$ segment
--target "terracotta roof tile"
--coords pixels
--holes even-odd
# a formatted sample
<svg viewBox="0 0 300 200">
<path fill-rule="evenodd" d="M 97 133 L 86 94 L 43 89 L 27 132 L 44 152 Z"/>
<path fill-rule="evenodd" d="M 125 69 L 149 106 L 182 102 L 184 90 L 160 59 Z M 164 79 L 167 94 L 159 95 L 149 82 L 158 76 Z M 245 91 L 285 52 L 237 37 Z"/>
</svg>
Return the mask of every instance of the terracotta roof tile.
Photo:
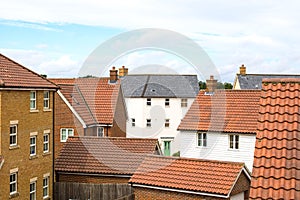
<svg viewBox="0 0 300 200">
<path fill-rule="evenodd" d="M 217 194 L 224 195 L 228 195 L 233 187 L 235 182 L 244 166 L 244 163 L 239 163 L 218 161 L 186 158 L 180 158 L 156 156 L 147 156 L 132 177 L 129 182 L 135 184 L 140 184 L 144 185 L 168 188 L 186 190 L 191 191 Z"/>
<path fill-rule="evenodd" d="M 51 79 L 61 87 L 61 91 L 68 101 L 69 101 L 76 111 L 82 118 L 86 124 L 93 124 L 97 123 L 104 124 L 112 124 L 115 115 L 117 99 L 119 95 L 120 89 L 120 81 L 113 84 L 109 83 L 109 78 L 79 78 L 77 79 Z M 71 90 L 73 86 L 73 91 Z"/>
<path fill-rule="evenodd" d="M 5 87 L 14 88 L 45 88 L 54 89 L 58 88 L 57 86 L 45 78 L 32 71 L 27 68 L 8 58 L 1 54 L 0 55 L 0 86 L 1 88 Z"/>
<path fill-rule="evenodd" d="M 212 95 L 207 95 L 204 91 L 200 91 L 197 97 L 193 103 L 191 107 L 180 124 L 178 128 L 180 130 L 221 131 L 225 132 L 256 133 L 257 125 L 257 121 L 259 105 L 259 101 L 261 93 L 261 90 L 218 90 Z"/>
<path fill-rule="evenodd" d="M 262 86 L 262 96 L 260 102 L 259 119 L 258 130 L 255 149 L 255 155 L 253 167 L 253 177 L 251 181 L 250 198 L 253 199 L 300 199 L 300 112 L 300 100 L 299 96 L 300 92 L 300 79 L 264 79 Z"/>
<path fill-rule="evenodd" d="M 147 139 L 125 138 L 114 138 L 84 137 L 70 137 L 64 146 L 60 154 L 55 162 L 55 170 L 58 171 L 69 172 L 86 173 L 109 174 L 133 174 L 146 155 L 151 154 L 156 154 L 158 143 L 157 139 Z"/>
</svg>

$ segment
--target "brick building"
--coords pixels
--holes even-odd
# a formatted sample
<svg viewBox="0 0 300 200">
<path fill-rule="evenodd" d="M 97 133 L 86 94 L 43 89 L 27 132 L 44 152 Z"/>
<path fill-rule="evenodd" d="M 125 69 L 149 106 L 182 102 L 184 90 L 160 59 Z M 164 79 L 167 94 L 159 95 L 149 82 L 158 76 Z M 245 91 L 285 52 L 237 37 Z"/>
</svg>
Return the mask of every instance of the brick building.
<svg viewBox="0 0 300 200">
<path fill-rule="evenodd" d="M 55 162 L 56 181 L 59 182 L 93 183 L 97 184 L 104 183 L 127 183 L 130 178 L 143 160 L 148 154 L 156 154 L 161 155 L 161 151 L 157 139 L 141 139 L 133 138 L 111 137 L 90 137 L 87 136 L 83 137 L 69 137 Z"/>
<path fill-rule="evenodd" d="M 95 78 L 61 79 L 49 79 L 60 87 L 60 89 L 57 93 L 55 100 L 55 157 L 57 157 L 62 147 L 67 140 L 69 136 L 88 136 L 111 137 L 126 137 L 126 125 L 127 115 L 119 80 L 115 77 L 112 76 L 116 70 L 111 70 L 111 77 L 107 78 Z"/>
<path fill-rule="evenodd" d="M 139 200 L 148 199 L 154 200 L 165 199 L 163 200 L 182 199 L 188 200 L 201 199 L 205 199 L 209 200 L 214 199 L 234 199 L 238 200 L 247 199 L 250 186 L 250 173 L 245 167 L 243 163 L 228 162 L 197 159 L 154 156 L 147 156 L 128 182 L 134 187 L 135 199 Z"/>
<path fill-rule="evenodd" d="M 41 76 L 10 59 L 0 53 L 0 123 L 1 127 L 0 132 L 0 199 L 48 199 L 52 198 L 53 166 L 53 112 L 54 94 L 57 89 L 57 86 Z"/>
</svg>

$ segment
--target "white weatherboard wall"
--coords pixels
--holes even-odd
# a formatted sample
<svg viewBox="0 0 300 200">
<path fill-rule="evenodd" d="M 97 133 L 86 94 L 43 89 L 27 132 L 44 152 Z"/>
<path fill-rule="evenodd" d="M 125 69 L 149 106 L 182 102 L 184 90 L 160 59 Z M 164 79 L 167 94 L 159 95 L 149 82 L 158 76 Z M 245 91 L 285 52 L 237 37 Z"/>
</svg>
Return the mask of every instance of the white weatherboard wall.
<svg viewBox="0 0 300 200">
<path fill-rule="evenodd" d="M 231 198 L 230 196 L 230 200 L 244 200 L 244 192 L 240 193 L 239 193 L 235 195 L 234 194 Z"/>
<path fill-rule="evenodd" d="M 163 141 L 171 141 L 170 151 L 170 155 L 174 154 L 180 150 L 180 146 L 179 131 L 177 131 L 178 126 L 193 102 L 195 98 L 187 98 L 188 103 L 188 107 L 181 107 L 181 98 L 170 98 L 170 105 L 165 107 L 165 98 L 151 98 L 151 106 L 147 106 L 147 98 L 125 98 L 126 105 L 128 114 L 128 120 L 126 130 L 126 137 L 133 138 L 157 138 L 161 146 L 163 153 L 164 149 Z M 151 127 L 146 127 L 146 120 L 151 118 Z M 165 119 L 170 119 L 170 127 L 165 127 Z M 131 121 L 133 117 L 135 120 L 135 127 L 132 126 Z"/>
<path fill-rule="evenodd" d="M 197 147 L 197 131 L 181 131 L 180 134 L 181 140 L 181 144 L 180 151 L 182 157 L 195 158 L 215 160 L 229 161 L 238 162 L 244 162 L 251 173 L 254 157 L 255 142 L 256 138 L 255 134 L 239 134 L 239 149 L 235 150 L 229 148 L 229 144 L 228 133 L 207 132 L 207 147 Z"/>
</svg>

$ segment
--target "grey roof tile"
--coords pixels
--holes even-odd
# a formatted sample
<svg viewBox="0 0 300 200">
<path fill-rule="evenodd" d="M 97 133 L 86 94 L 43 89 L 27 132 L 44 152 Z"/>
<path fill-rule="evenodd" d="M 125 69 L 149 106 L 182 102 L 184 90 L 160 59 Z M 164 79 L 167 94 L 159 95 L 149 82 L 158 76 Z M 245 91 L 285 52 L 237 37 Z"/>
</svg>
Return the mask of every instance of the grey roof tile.
<svg viewBox="0 0 300 200">
<path fill-rule="evenodd" d="M 162 97 L 177 98 L 175 97 L 182 98 L 191 98 L 195 97 L 198 93 L 199 89 L 198 80 L 196 75 L 129 75 L 122 79 L 121 84 L 124 96 L 127 97 L 137 97 L 148 98 Z"/>
</svg>

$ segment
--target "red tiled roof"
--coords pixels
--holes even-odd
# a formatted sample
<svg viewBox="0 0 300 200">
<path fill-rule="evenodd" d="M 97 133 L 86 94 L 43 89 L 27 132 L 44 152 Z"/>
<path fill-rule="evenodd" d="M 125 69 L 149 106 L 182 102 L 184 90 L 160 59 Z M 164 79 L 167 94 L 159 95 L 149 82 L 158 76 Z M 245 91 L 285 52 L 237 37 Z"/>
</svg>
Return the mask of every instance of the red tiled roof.
<svg viewBox="0 0 300 200">
<path fill-rule="evenodd" d="M 213 95 L 207 95 L 204 91 L 200 91 L 197 97 L 189 110 L 181 122 L 178 128 L 180 130 L 189 130 L 212 131 L 232 132 L 245 133 L 256 133 L 257 125 L 257 120 L 259 105 L 259 101 L 261 93 L 260 90 L 216 90 Z"/>
<path fill-rule="evenodd" d="M 244 167 L 243 163 L 228 162 L 208 160 L 184 158 L 167 157 L 157 156 L 147 156 L 129 181 L 130 183 L 142 185 L 175 189 L 185 190 L 197 192 L 209 193 L 223 195 L 229 195 L 241 171 Z"/>
<path fill-rule="evenodd" d="M 74 85 L 76 79 L 74 78 L 51 78 L 47 79 L 58 85 L 62 84 L 66 85 L 64 84 L 70 85 Z"/>
<path fill-rule="evenodd" d="M 260 103 L 258 131 L 256 141 L 255 153 L 252 178 L 251 182 L 250 197 L 252 199 L 300 199 L 300 111 L 300 79 L 267 79 L 263 81 L 262 95 Z"/>
<path fill-rule="evenodd" d="M 54 82 L 58 84 L 61 88 L 61 92 L 74 108 L 78 114 L 82 117 L 86 124 L 92 124 L 96 123 L 107 124 L 112 124 L 113 122 L 117 100 L 120 90 L 120 82 L 115 83 L 113 84 L 109 83 L 109 78 L 80 78 L 75 80 L 73 79 L 50 79 Z"/>
<path fill-rule="evenodd" d="M 147 154 L 155 154 L 157 149 L 158 143 L 157 139 L 147 139 L 125 138 L 111 138 L 87 137 L 70 137 L 63 147 L 55 163 L 55 171 L 85 173 L 108 174 L 125 174 L 132 175 Z"/>
<path fill-rule="evenodd" d="M 57 86 L 45 78 L 32 71 L 27 68 L 8 58 L 1 54 L 0 55 L 0 87 L 3 88 L 7 87 L 12 88 L 44 88 L 55 89 L 58 87 Z"/>
</svg>

